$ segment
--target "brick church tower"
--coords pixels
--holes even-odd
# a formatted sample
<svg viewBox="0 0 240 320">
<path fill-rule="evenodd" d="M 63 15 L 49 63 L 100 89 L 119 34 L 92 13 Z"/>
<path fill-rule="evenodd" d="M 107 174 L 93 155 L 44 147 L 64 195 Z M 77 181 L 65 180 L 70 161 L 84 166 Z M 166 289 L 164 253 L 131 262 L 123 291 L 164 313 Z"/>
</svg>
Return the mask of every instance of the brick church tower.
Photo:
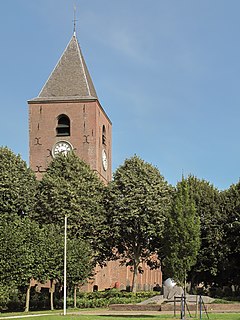
<svg viewBox="0 0 240 320">
<path fill-rule="evenodd" d="M 29 148 L 30 166 L 39 180 L 51 161 L 59 152 L 66 153 L 71 150 L 74 150 L 76 155 L 89 164 L 92 170 L 96 172 L 106 185 L 111 179 L 112 174 L 111 163 L 112 144 L 111 129 L 111 122 L 101 105 L 99 101 L 79 45 L 75 32 L 72 37 L 66 48 L 54 69 L 37 97 L 28 101 L 29 107 Z"/>
</svg>

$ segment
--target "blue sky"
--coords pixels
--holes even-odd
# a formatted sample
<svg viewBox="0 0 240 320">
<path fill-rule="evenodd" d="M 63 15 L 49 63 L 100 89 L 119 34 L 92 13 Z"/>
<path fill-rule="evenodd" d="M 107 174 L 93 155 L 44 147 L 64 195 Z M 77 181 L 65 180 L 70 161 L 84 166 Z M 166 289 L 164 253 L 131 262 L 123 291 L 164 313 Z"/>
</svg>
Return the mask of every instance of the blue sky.
<svg viewBox="0 0 240 320">
<path fill-rule="evenodd" d="M 28 161 L 28 117 L 27 100 L 37 96 L 70 39 L 73 31 L 73 8 L 75 3 L 77 8 L 77 36 L 95 86 L 100 101 L 113 123 L 113 167 L 114 171 L 127 158 L 135 154 L 158 167 L 160 171 L 169 183 L 175 184 L 184 175 L 192 174 L 209 181 L 221 190 L 239 181 L 240 148 L 239 138 L 240 100 L 240 43 L 239 39 L 240 23 L 240 1 L 236 0 L 75 0 L 16 0 L 0 2 L 0 37 L 1 41 L 0 60 L 0 108 L 1 112 L 0 145 L 5 145 L 21 155 L 24 160 Z"/>
</svg>

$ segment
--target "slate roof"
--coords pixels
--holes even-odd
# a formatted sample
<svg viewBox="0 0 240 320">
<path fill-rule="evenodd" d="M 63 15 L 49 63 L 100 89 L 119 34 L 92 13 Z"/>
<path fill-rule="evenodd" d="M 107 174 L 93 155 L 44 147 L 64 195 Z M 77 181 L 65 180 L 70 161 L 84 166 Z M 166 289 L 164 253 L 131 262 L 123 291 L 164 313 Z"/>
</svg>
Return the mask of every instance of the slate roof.
<svg viewBox="0 0 240 320">
<path fill-rule="evenodd" d="M 53 100 L 69 100 L 82 99 L 87 100 L 98 99 L 91 77 L 88 70 L 84 59 L 75 33 L 74 33 L 72 37 L 56 66 L 49 77 L 39 94 L 37 98 L 30 100 L 32 101 Z"/>
</svg>

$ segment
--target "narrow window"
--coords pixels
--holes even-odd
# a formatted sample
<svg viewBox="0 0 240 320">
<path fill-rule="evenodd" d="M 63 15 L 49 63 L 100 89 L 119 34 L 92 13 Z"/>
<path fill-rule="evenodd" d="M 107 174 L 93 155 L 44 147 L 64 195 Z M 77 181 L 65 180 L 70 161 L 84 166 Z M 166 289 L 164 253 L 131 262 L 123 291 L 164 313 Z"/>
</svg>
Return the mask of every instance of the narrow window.
<svg viewBox="0 0 240 320">
<path fill-rule="evenodd" d="M 56 128 L 56 132 L 57 136 L 70 136 L 70 119 L 65 115 L 60 115 L 58 118 L 58 123 Z"/>
<path fill-rule="evenodd" d="M 102 144 L 105 145 L 106 145 L 106 130 L 104 125 L 103 124 L 102 131 Z"/>
<path fill-rule="evenodd" d="M 99 291 L 98 290 L 98 285 L 94 285 L 93 288 L 93 292 Z"/>
</svg>

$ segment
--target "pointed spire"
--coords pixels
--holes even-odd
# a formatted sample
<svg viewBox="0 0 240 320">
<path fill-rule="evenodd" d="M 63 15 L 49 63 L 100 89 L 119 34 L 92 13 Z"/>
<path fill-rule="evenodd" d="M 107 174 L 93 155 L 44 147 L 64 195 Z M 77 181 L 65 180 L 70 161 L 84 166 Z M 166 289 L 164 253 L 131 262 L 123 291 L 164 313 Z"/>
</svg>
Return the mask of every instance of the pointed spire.
<svg viewBox="0 0 240 320">
<path fill-rule="evenodd" d="M 40 92 L 38 97 L 32 100 L 55 100 L 90 99 L 98 99 L 92 80 L 89 73 L 84 59 L 78 42 L 76 36 L 75 31 L 70 41 L 57 64 L 47 81 Z"/>
</svg>

